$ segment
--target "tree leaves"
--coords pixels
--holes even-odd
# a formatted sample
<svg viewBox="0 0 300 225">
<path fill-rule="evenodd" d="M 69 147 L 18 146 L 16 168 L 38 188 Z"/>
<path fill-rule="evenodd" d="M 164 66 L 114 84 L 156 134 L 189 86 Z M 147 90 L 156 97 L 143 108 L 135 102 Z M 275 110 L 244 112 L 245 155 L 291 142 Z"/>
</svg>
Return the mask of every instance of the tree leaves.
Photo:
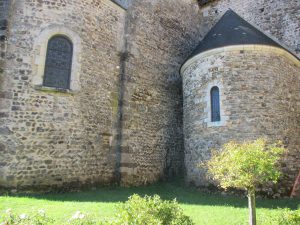
<svg viewBox="0 0 300 225">
<path fill-rule="evenodd" d="M 214 180 L 218 181 L 221 187 L 226 188 L 230 187 L 246 189 L 253 189 L 255 190 L 258 185 L 262 185 L 270 181 L 277 182 L 277 181 L 281 174 L 279 171 L 277 163 L 285 150 L 282 146 L 282 143 L 268 144 L 266 140 L 261 138 L 251 142 L 245 142 L 240 144 L 236 142 L 232 141 L 224 145 L 221 151 L 212 151 L 212 158 L 207 163 L 208 172 Z"/>
</svg>

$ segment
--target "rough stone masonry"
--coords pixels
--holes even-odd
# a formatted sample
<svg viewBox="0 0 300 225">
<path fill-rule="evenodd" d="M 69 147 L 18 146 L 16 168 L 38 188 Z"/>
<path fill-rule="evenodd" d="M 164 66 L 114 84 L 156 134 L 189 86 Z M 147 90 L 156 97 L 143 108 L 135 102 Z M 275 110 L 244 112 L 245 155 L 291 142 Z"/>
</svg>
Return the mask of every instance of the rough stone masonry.
<svg viewBox="0 0 300 225">
<path fill-rule="evenodd" d="M 0 187 L 8 189 L 31 190 L 67 189 L 102 184 L 141 185 L 154 182 L 163 178 L 182 175 L 190 170 L 184 158 L 188 152 L 184 142 L 182 82 L 179 73 L 180 67 L 199 42 L 226 10 L 230 8 L 299 55 L 300 17 L 300 2 L 296 0 L 223 0 L 205 1 L 199 6 L 198 2 L 193 0 L 133 0 L 129 1 L 93 0 L 0 0 L 0 43 L 1 47 L 0 74 Z M 66 90 L 44 87 L 43 80 L 48 39 L 56 35 L 64 35 L 73 42 L 73 60 L 70 84 L 70 89 Z M 272 66 L 272 56 L 268 56 L 260 66 L 248 66 L 259 71 Z M 281 71 L 273 79 L 287 75 L 287 79 L 299 76 L 298 72 L 286 75 Z M 299 130 L 299 113 L 294 126 Z M 283 100 L 287 91 L 278 93 Z M 252 54 L 244 54 L 250 57 L 246 60 L 251 64 Z M 232 66 L 238 67 L 240 62 L 231 62 Z M 283 59 L 275 59 L 279 63 L 284 64 Z M 299 147 L 294 153 L 299 156 Z M 289 163 L 300 163 L 293 159 Z M 214 143 L 214 135 L 210 141 Z M 290 188 L 291 180 L 286 188 Z M 278 70 L 280 65 L 274 65 Z M 299 101 L 295 107 L 299 107 Z"/>
</svg>

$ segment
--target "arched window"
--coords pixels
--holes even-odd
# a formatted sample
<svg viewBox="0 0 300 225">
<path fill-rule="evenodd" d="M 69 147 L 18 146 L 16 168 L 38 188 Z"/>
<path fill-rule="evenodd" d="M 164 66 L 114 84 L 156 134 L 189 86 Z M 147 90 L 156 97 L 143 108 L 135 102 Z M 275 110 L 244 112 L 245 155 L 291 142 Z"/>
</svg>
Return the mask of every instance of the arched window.
<svg viewBox="0 0 300 225">
<path fill-rule="evenodd" d="M 220 105 L 219 88 L 217 86 L 213 86 L 215 87 L 212 87 L 210 92 L 211 102 L 211 121 L 214 122 L 219 121 L 221 120 L 220 115 Z"/>
<path fill-rule="evenodd" d="M 72 62 L 73 49 L 73 45 L 71 41 L 63 35 L 58 35 L 51 38 L 48 42 L 46 58 L 44 77 L 43 82 L 43 86 L 59 88 L 64 89 L 70 89 L 70 81 Z"/>
</svg>

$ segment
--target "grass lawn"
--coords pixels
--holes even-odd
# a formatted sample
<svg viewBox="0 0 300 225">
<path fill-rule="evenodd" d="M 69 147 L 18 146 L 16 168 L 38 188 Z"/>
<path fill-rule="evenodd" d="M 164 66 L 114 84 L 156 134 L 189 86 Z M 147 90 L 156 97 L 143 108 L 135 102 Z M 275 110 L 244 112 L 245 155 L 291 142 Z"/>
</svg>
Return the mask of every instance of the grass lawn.
<svg viewBox="0 0 300 225">
<path fill-rule="evenodd" d="M 62 224 L 66 221 L 78 210 L 100 220 L 106 218 L 113 217 L 115 207 L 117 203 L 126 201 L 129 196 L 135 193 L 142 195 L 151 195 L 158 194 L 164 199 L 170 200 L 176 198 L 186 214 L 190 216 L 196 224 L 222 225 L 247 224 L 248 215 L 247 206 L 247 199 L 235 197 L 222 196 L 215 194 L 211 195 L 199 192 L 194 189 L 185 187 L 177 182 L 172 183 L 159 183 L 151 186 L 134 188 L 108 187 L 104 187 L 93 191 L 59 194 L 29 195 L 31 196 L 0 196 L 0 214 L 4 213 L 5 209 L 11 208 L 14 212 L 30 214 L 30 212 L 40 209 L 44 209 L 48 215 Z M 300 207 L 300 200 L 282 199 L 281 200 L 257 199 L 257 210 L 258 222 L 260 222 L 260 218 L 271 218 L 277 215 L 285 208 L 296 209 Z"/>
</svg>

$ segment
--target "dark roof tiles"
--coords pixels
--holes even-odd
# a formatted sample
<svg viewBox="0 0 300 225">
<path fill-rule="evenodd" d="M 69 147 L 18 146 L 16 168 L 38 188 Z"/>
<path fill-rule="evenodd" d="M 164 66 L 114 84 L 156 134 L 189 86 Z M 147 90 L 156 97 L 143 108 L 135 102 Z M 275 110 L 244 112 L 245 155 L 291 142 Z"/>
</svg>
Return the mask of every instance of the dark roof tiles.
<svg viewBox="0 0 300 225">
<path fill-rule="evenodd" d="M 221 18 L 217 23 L 208 33 L 192 53 L 189 59 L 198 54 L 216 48 L 234 45 L 240 45 L 255 44 L 272 46 L 281 48 L 287 50 L 282 46 L 273 40 L 265 34 L 246 21 L 230 9 L 221 17 Z M 291 51 L 290 53 L 294 55 Z"/>
</svg>

